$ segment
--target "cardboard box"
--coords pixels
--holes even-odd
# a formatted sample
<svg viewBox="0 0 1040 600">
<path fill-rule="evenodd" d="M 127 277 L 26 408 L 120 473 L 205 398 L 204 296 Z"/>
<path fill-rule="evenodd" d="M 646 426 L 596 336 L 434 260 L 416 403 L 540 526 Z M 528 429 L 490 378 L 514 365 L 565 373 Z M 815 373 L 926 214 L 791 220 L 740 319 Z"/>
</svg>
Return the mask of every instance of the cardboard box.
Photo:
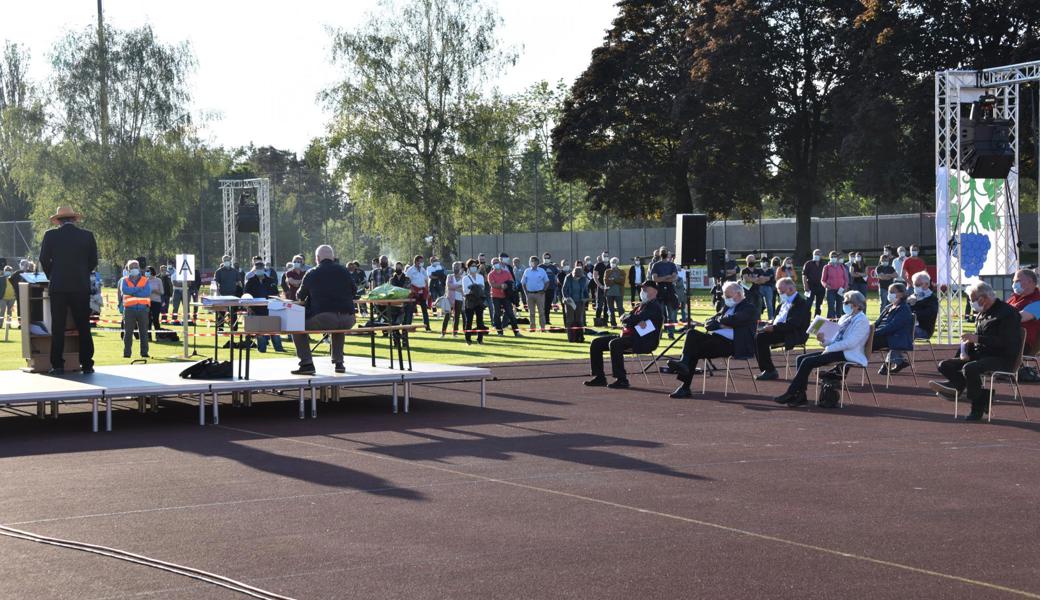
<svg viewBox="0 0 1040 600">
<path fill-rule="evenodd" d="M 280 331 L 285 332 L 305 331 L 305 309 L 303 305 L 287 302 L 273 300 L 269 303 L 268 310 L 270 317 L 277 317 L 280 321 Z"/>
<path fill-rule="evenodd" d="M 281 324 L 281 319 L 277 317 L 268 316 L 246 315 L 244 319 L 244 330 L 247 334 L 256 332 L 261 333 L 277 332 L 282 331 Z"/>
</svg>

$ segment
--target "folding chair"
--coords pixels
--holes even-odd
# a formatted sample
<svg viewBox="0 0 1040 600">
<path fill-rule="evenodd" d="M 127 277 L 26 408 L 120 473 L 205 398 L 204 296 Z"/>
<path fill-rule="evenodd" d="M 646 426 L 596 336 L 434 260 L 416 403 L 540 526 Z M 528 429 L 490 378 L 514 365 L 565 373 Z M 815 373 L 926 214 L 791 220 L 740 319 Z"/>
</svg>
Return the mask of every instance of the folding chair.
<svg viewBox="0 0 1040 600">
<path fill-rule="evenodd" d="M 844 399 L 847 391 L 849 394 L 851 404 L 851 390 L 848 389 L 848 370 L 854 367 L 863 369 L 862 375 L 869 387 L 876 406 L 880 407 L 873 385 L 869 377 L 869 357 L 872 353 L 872 349 L 875 329 L 873 324 L 870 324 L 869 333 L 864 346 L 864 353 L 868 358 L 868 363 L 866 366 L 847 361 L 841 361 L 836 365 L 841 371 L 842 375 L 839 402 L 839 406 L 844 407 Z M 819 404 L 820 393 L 819 376 L 819 367 L 816 370 L 816 403 Z M 861 386 L 863 385 L 861 378 Z"/>
<path fill-rule="evenodd" d="M 724 397 L 728 397 L 728 392 L 731 381 L 736 394 L 737 390 L 736 384 L 731 372 L 731 363 L 735 360 L 745 362 L 751 380 L 754 386 L 756 393 L 758 392 L 757 382 L 754 377 L 754 373 L 751 363 L 755 358 L 754 356 L 740 357 L 732 357 L 726 357 L 726 360 Z M 709 369 L 706 363 L 702 369 L 702 395 L 706 394 L 706 383 Z"/>
<path fill-rule="evenodd" d="M 771 350 L 782 350 L 785 358 L 785 379 L 790 379 L 789 370 L 791 365 L 790 360 L 790 355 L 796 348 L 801 348 L 801 354 L 807 354 L 806 346 L 806 342 L 794 345 L 788 348 L 785 344 L 778 344 L 770 347 Z"/>
<path fill-rule="evenodd" d="M 914 362 L 915 358 L 916 347 L 919 345 L 927 345 L 928 349 L 930 350 L 933 362 L 938 362 L 935 355 L 934 348 L 930 338 L 917 338 L 916 333 L 918 326 L 918 320 L 916 315 L 914 315 L 914 348 L 911 352 L 912 357 L 911 361 Z"/>
<path fill-rule="evenodd" d="M 630 355 L 635 357 L 640 369 L 641 374 L 643 375 L 647 385 L 651 385 L 647 373 L 648 368 L 654 366 L 654 361 L 655 357 L 654 352 L 657 349 L 655 348 L 646 353 L 627 352 L 626 356 Z M 661 386 L 664 387 L 665 383 L 659 367 L 656 371 L 658 375 Z M 648 356 L 650 360 L 650 363 L 645 363 L 642 359 L 643 356 Z"/>
<path fill-rule="evenodd" d="M 987 422 L 991 422 L 994 402 L 995 385 L 998 377 L 1006 380 L 1012 385 L 1013 391 L 1013 395 L 1012 402 L 1017 399 L 1021 404 L 1026 420 L 1029 420 L 1028 413 L 1024 401 L 1024 397 L 1021 392 L 1019 384 L 1018 375 L 1020 369 L 1024 361 L 1024 353 L 1026 341 L 1025 333 L 1023 330 L 1021 337 L 1020 350 L 1011 371 L 993 371 L 981 374 L 984 382 L 987 375 L 989 376 L 989 395 L 987 415 Z M 955 411 L 954 415 L 955 419 L 958 417 L 959 391 L 954 394 L 954 401 Z"/>
</svg>

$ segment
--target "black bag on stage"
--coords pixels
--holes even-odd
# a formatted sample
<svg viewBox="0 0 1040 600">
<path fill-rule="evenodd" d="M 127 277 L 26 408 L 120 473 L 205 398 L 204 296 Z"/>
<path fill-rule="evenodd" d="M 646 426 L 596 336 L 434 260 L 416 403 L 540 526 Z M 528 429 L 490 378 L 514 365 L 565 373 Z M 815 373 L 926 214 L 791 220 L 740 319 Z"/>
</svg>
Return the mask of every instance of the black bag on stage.
<svg viewBox="0 0 1040 600">
<path fill-rule="evenodd" d="M 180 378 L 191 379 L 226 379 L 233 378 L 233 364 L 229 361 L 216 362 L 211 357 L 194 364 L 184 370 L 180 374 Z"/>
</svg>

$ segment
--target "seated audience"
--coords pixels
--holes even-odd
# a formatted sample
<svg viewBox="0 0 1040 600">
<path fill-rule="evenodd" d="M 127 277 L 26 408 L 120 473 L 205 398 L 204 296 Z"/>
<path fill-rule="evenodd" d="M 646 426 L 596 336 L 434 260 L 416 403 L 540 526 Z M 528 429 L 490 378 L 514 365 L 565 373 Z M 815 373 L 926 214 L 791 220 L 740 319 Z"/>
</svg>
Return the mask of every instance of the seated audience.
<svg viewBox="0 0 1040 600">
<path fill-rule="evenodd" d="M 245 293 L 249 294 L 254 298 L 263 298 L 274 297 L 278 295 L 278 285 L 275 279 L 269 275 L 262 260 L 256 260 L 251 276 L 247 277 L 245 288 Z M 257 336 L 257 346 L 259 352 L 266 353 L 268 342 L 272 340 L 275 351 L 284 352 L 281 335 L 266 336 L 268 335 Z M 250 315 L 265 316 L 269 315 L 267 307 L 250 307 Z"/>
<path fill-rule="evenodd" d="M 973 408 L 965 418 L 969 421 L 980 421 L 988 410 L 988 398 L 982 387 L 982 374 L 995 370 L 1006 371 L 1011 370 L 1018 356 L 1021 345 L 1023 332 L 1019 312 L 996 297 L 994 290 L 987 283 L 975 283 L 967 289 L 973 312 L 977 315 L 976 333 L 962 333 L 960 357 L 939 362 L 939 372 L 947 378 L 945 382 L 932 381 L 928 386 L 940 396 L 953 399 L 956 393 L 966 391 Z"/>
<path fill-rule="evenodd" d="M 350 330 L 355 325 L 355 308 L 354 301 L 356 294 L 354 279 L 344 266 L 336 262 L 333 247 L 321 244 L 315 251 L 316 266 L 305 273 L 296 296 L 305 306 L 305 326 L 307 330 Z M 292 338 L 300 361 L 300 367 L 291 373 L 298 375 L 310 375 L 315 374 L 309 336 L 305 334 L 293 334 Z M 332 359 L 337 373 L 344 373 L 344 347 L 345 335 L 341 333 L 330 333 Z"/>
<path fill-rule="evenodd" d="M 808 353 L 798 357 L 796 374 L 784 394 L 774 398 L 775 402 L 793 407 L 801 406 L 807 403 L 806 390 L 809 378 L 814 369 L 830 364 L 846 361 L 866 367 L 868 362 L 864 349 L 870 330 L 870 322 L 865 314 L 866 302 L 865 298 L 861 293 L 854 291 L 844 292 L 842 307 L 844 314 L 838 321 L 838 331 L 830 338 L 819 332 L 816 337 L 824 346 L 823 351 Z"/>
<path fill-rule="evenodd" d="M 886 348 L 890 351 L 886 361 L 881 367 L 878 373 L 884 375 L 890 368 L 892 373 L 897 373 L 910 365 L 904 353 L 913 349 L 913 316 L 912 311 L 906 300 L 906 286 L 900 283 L 895 283 L 889 286 L 887 297 L 888 303 L 881 312 L 875 324 L 875 332 L 872 351 Z"/>
<path fill-rule="evenodd" d="M 923 271 L 912 275 L 913 293 L 907 297 L 907 301 L 917 319 L 917 327 L 914 333 L 915 339 L 930 339 L 934 333 L 935 325 L 938 316 L 939 308 L 938 298 L 932 289 L 930 275 Z"/>
<path fill-rule="evenodd" d="M 1040 337 L 1040 322 L 1034 314 L 1026 310 L 1028 306 L 1040 300 L 1040 291 L 1037 287 L 1037 273 L 1028 269 L 1020 269 L 1015 275 L 1012 284 L 1013 293 L 1007 302 L 1011 307 L 1020 312 L 1022 326 L 1026 333 L 1026 343 L 1025 354 L 1035 355 L 1038 350 L 1037 345 L 1038 337 Z"/>
<path fill-rule="evenodd" d="M 659 342 L 664 316 L 664 309 L 657 300 L 658 286 L 655 282 L 647 281 L 642 286 L 640 296 L 641 302 L 630 312 L 624 315 L 621 320 L 623 328 L 621 336 L 598 336 L 590 345 L 590 360 L 592 379 L 585 382 L 585 386 L 604 386 L 614 389 L 630 388 L 624 363 L 624 354 L 630 350 L 636 353 L 649 353 L 655 350 Z M 612 370 L 615 381 L 608 385 L 605 376 L 603 355 L 608 349 L 610 353 Z M 641 335 L 636 331 L 637 327 L 644 329 L 651 323 L 653 330 Z"/>
<path fill-rule="evenodd" d="M 782 343 L 786 350 L 805 343 L 808 337 L 807 330 L 810 320 L 810 306 L 805 297 L 798 293 L 793 278 L 783 277 L 777 281 L 776 287 L 780 301 L 780 306 L 775 317 L 761 328 L 755 336 L 756 357 L 761 373 L 755 378 L 764 381 L 777 379 L 778 375 L 772 360 L 771 350 L 773 346 Z"/>
<path fill-rule="evenodd" d="M 682 398 L 691 397 L 690 385 L 699 360 L 729 356 L 740 357 L 750 357 L 755 355 L 754 335 L 759 313 L 754 301 L 746 297 L 743 284 L 735 282 L 727 282 L 723 287 L 725 308 L 707 321 L 704 326 L 707 332 L 692 330 L 687 333 L 681 358 L 677 361 L 671 359 L 668 364 L 682 384 L 669 396 L 673 398 Z"/>
</svg>

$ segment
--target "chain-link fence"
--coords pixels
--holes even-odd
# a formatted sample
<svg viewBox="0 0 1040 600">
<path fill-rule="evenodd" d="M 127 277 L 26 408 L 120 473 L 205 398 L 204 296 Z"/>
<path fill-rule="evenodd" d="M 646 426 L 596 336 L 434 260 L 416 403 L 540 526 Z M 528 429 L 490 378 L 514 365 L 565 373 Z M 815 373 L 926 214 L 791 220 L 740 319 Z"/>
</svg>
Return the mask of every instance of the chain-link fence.
<svg viewBox="0 0 1040 600">
<path fill-rule="evenodd" d="M 31 255 L 35 256 L 33 228 L 31 221 L 0 221 L 0 257 L 5 258 L 8 264 L 17 264 L 17 260 Z"/>
</svg>

